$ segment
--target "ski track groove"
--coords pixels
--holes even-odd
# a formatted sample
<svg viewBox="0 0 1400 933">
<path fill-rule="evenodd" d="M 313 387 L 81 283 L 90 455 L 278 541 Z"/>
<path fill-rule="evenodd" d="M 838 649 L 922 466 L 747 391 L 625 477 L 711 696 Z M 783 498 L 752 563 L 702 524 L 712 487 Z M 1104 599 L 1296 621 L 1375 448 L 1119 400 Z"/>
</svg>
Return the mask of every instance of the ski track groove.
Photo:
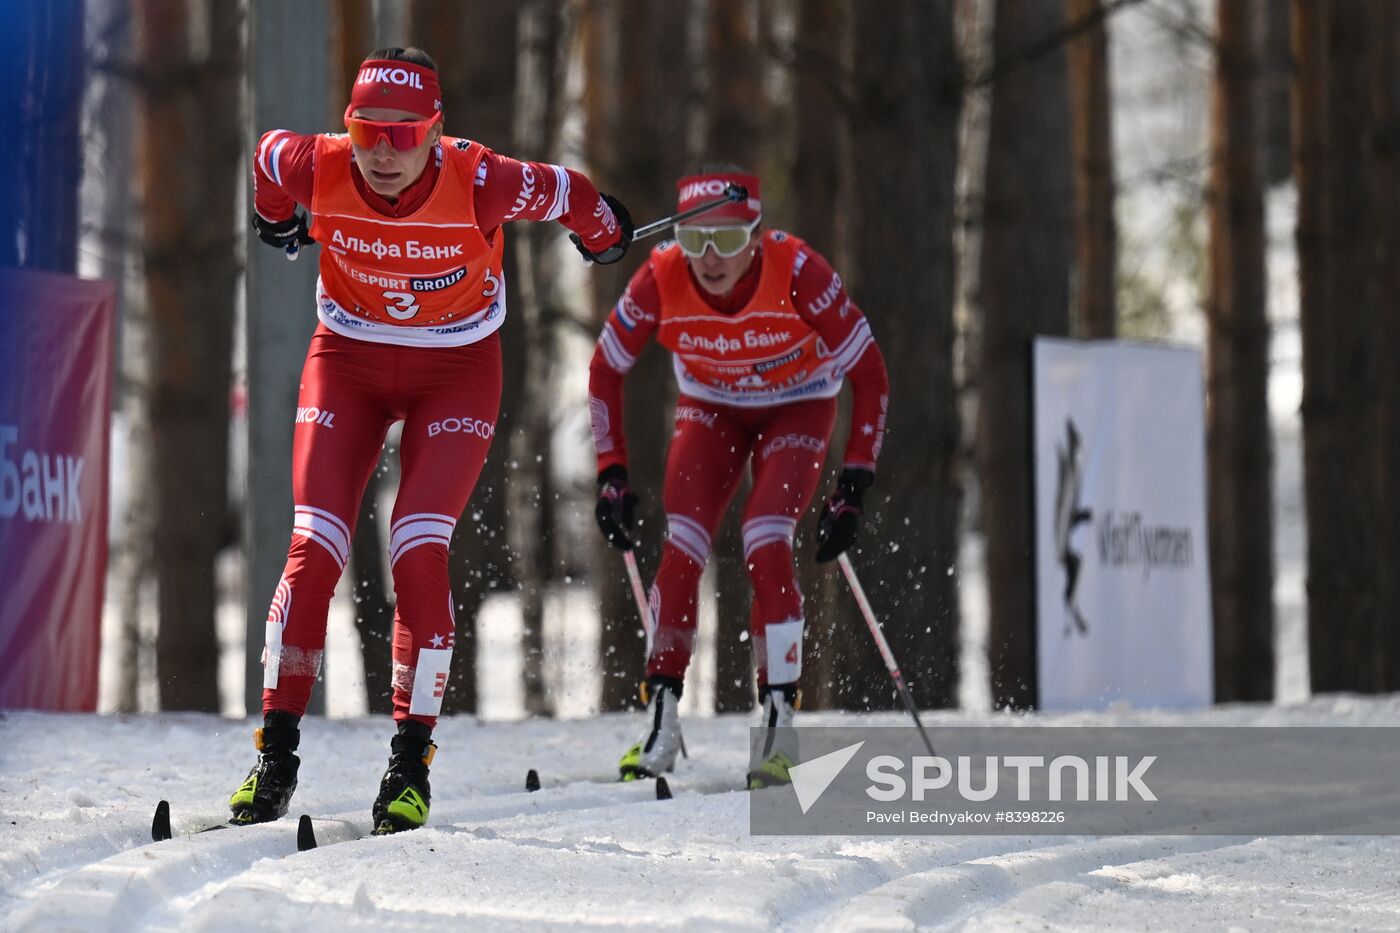
<svg viewBox="0 0 1400 933">
<path fill-rule="evenodd" d="M 794 884 L 773 892 L 762 908 L 775 929 L 835 931 L 924 928 L 955 929 L 1043 885 L 1066 883 L 1103 889 L 1106 883 L 1085 876 L 1102 867 L 1144 861 L 1141 837 L 926 837 L 939 845 L 929 852 L 898 852 L 877 857 L 840 850 L 797 861 Z M 72 929 L 175 929 L 215 898 L 244 889 L 263 890 L 254 880 L 239 884 L 264 858 L 316 858 L 316 852 L 296 853 L 296 821 L 291 816 L 273 824 L 228 830 L 198 839 L 180 835 L 163 843 L 148 842 L 48 874 L 39 881 L 46 891 L 24 901 L 11 917 L 20 930 L 59 922 Z M 672 853 L 652 853 L 614 841 L 572 840 L 508 831 L 513 822 L 567 813 L 580 815 L 639 804 L 683 808 L 701 796 L 722 792 L 743 793 L 730 781 L 697 779 L 677 783 L 674 801 L 656 801 L 650 781 L 628 785 L 585 779 L 556 784 L 535 792 L 509 791 L 487 794 L 434 810 L 432 828 L 464 845 L 491 844 L 629 859 L 671 857 Z M 1230 848 L 1242 839 L 1162 837 L 1164 854 Z M 322 819 L 346 821 L 367 831 L 368 821 L 361 812 L 327 814 Z M 877 846 L 891 837 L 848 837 L 856 849 L 875 838 Z M 84 835 L 85 841 L 112 840 L 110 832 Z M 188 826 L 203 816 L 193 814 L 182 821 Z M 345 845 L 380 843 L 351 840 Z M 73 845 L 71 839 L 50 849 Z"/>
<path fill-rule="evenodd" d="M 173 839 L 141 844 L 61 869 L 36 880 L 42 892 L 19 903 L 5 922 L 15 922 L 18 929 L 47 928 L 57 923 L 63 929 L 102 929 L 177 926 L 179 917 L 200 900 L 198 893 L 205 888 L 215 895 L 264 858 L 313 857 L 315 852 L 297 853 L 295 815 L 303 811 L 292 809 L 287 818 L 268 824 L 222 830 L 197 838 L 185 836 L 177 829 Z M 472 829 L 456 825 L 465 822 L 489 825 L 527 816 L 595 809 L 621 804 L 654 803 L 654 785 L 578 780 L 534 792 L 510 791 L 488 794 L 433 810 L 435 828 L 453 834 L 471 835 Z M 323 819 L 350 822 L 367 833 L 370 823 L 362 811 L 326 814 Z M 50 848 L 71 846 L 71 839 Z M 109 838 L 100 833 L 85 838 Z"/>
<path fill-rule="evenodd" d="M 1178 927 L 1190 917 L 1176 912 L 1182 904 L 1199 912 L 1222 883 L 1207 878 L 1204 891 L 1168 904 L 1151 884 L 1123 887 L 1114 870 L 1129 876 L 1204 854 L 1241 850 L 1254 836 L 857 836 L 794 840 L 747 835 L 747 808 L 734 783 L 743 766 L 732 723 L 699 722 L 711 731 L 705 754 L 674 782 L 675 800 L 655 802 L 651 782 L 628 786 L 598 779 L 599 773 L 547 775 L 543 791 L 523 792 L 525 764 L 576 753 L 576 744 L 618 741 L 624 725 L 606 720 L 593 727 L 600 735 L 565 738 L 512 724 L 508 757 L 453 772 L 426 832 L 332 844 L 316 852 L 296 853 L 294 821 L 145 844 L 153 804 L 126 790 L 127 771 L 107 772 L 134 735 L 200 732 L 183 723 L 101 722 L 108 744 L 94 743 L 86 771 L 51 790 L 34 782 L 5 820 L 19 819 L 16 848 L 0 853 L 0 929 L 239 929 L 236 919 L 262 907 L 291 929 L 583 928 L 848 930 L 885 929 L 1003 929 L 1056 905 L 1070 905 L 1075 930 L 1111 929 L 1116 912 L 1092 906 L 1111 893 L 1132 909 L 1138 925 Z M 1357 919 L 1340 906 L 1377 898 L 1375 930 L 1396 929 L 1389 847 L 1376 847 L 1351 885 L 1337 842 L 1302 841 L 1281 860 L 1302 879 L 1269 889 L 1278 855 L 1270 850 L 1248 862 L 1243 876 L 1272 892 L 1307 889 L 1310 852 L 1325 854 L 1330 898 L 1296 899 L 1306 913 Z M 331 730 L 323 766 L 330 793 L 307 795 L 292 809 L 368 826 L 368 802 L 349 788 L 367 788 L 365 749 L 380 747 L 368 724 Z M 1400 700 L 1364 704 L 1348 698 L 1292 710 L 1241 711 L 1234 719 L 1391 724 L 1400 713 Z M 229 762 L 211 760 L 151 784 L 175 800 L 175 823 L 187 825 L 209 808 L 181 806 L 177 784 L 195 801 L 211 799 Z M 472 726 L 457 735 L 468 750 L 494 738 L 491 728 Z M 1217 928 L 1223 914 L 1205 913 L 1190 925 Z M 10 769 L 22 778 L 40 767 L 38 760 Z M 1212 870 L 1227 881 L 1239 871 L 1227 864 Z M 434 846 L 443 864 L 435 868 L 427 852 Z"/>
<path fill-rule="evenodd" d="M 5 913 L 12 913 L 26 902 L 15 893 L 23 890 L 38 891 L 53 887 L 68 875 L 129 852 L 157 845 L 150 838 L 150 813 L 154 812 L 155 801 L 140 799 L 140 803 L 150 805 L 146 815 L 134 818 L 124 814 L 114 814 L 116 826 L 60 837 L 50 844 L 34 850 L 23 850 L 17 853 L 0 853 L 0 895 L 16 898 L 18 903 Z M 226 814 L 226 806 L 187 808 L 176 797 L 172 802 L 173 843 L 185 839 L 188 828 L 222 820 Z M 564 788 L 587 784 L 609 786 L 614 782 L 595 779 L 585 775 L 565 779 L 544 789 L 541 793 L 552 794 Z M 472 804 L 481 804 L 496 797 L 509 797 L 517 792 L 504 790 L 471 798 Z M 302 812 L 311 812 L 314 818 L 320 813 L 296 809 L 295 802 L 288 816 L 295 830 L 295 816 Z M 349 799 L 341 798 L 340 805 L 347 808 L 353 805 Z"/>
<path fill-rule="evenodd" d="M 617 843 L 601 843 L 589 840 L 568 841 L 508 833 L 494 827 L 563 814 L 603 814 L 615 808 L 674 805 L 674 801 L 656 801 L 654 783 L 645 781 L 623 784 L 613 780 L 582 778 L 545 786 L 539 791 L 505 791 L 435 810 L 428 828 L 466 847 L 482 843 L 620 858 L 645 859 L 652 853 Z M 243 879 L 257 867 L 256 859 L 225 878 L 209 879 L 178 897 L 172 897 L 143 920 L 144 929 L 179 929 L 182 919 L 198 915 L 203 906 L 220 897 L 238 893 L 265 894 L 265 887 L 254 879 Z M 672 787 L 678 798 L 705 796 L 717 793 L 743 793 L 732 779 L 716 780 L 688 780 Z M 491 915 L 486 916 L 437 918 L 453 928 L 467 928 Z M 359 909 L 383 911 L 395 917 L 395 923 L 402 923 L 404 911 L 394 907 L 366 902 Z M 348 840 L 345 845 L 380 845 L 388 842 L 363 838 Z M 416 833 L 392 837 L 397 841 L 414 844 Z M 288 856 L 314 859 L 319 849 Z M 323 819 L 347 819 L 343 814 Z M 490 919 L 508 920 L 503 916 Z"/>
<path fill-rule="evenodd" d="M 1001 836 L 960 837 L 956 863 L 917 870 L 914 864 L 906 864 L 896 878 L 797 912 L 802 919 L 790 922 L 790 929 L 850 930 L 927 928 L 958 929 L 988 910 L 997 909 L 1043 885 L 1070 884 L 1103 892 L 1111 886 L 1103 880 L 1085 877 L 1091 872 L 1106 867 L 1120 867 L 1184 853 L 1220 852 L 1256 841 L 1258 835 L 1198 835 L 1186 832 L 1179 835 L 1118 836 L 1108 837 L 1025 836 L 1026 846 L 979 856 L 970 851 L 980 839 L 1007 839 Z M 1160 855 L 1143 856 L 1144 841 L 1162 840 Z M 1333 834 L 1344 834 L 1347 829 L 1363 830 L 1359 825 L 1343 824 L 1336 827 Z M 952 910 L 927 914 L 923 909 L 952 904 Z M 968 899 L 967 890 L 988 892 L 985 896 Z"/>
<path fill-rule="evenodd" d="M 855 931 L 889 929 L 956 929 L 1045 885 L 1067 884 L 1104 890 L 1108 882 L 1087 877 L 1091 871 L 1145 861 L 1142 837 L 944 837 L 935 851 L 882 858 L 840 851 L 801 861 L 796 883 L 775 893 L 761 908 L 775 930 Z M 650 801 L 599 801 L 590 793 L 568 805 L 524 812 L 502 799 L 516 794 L 495 795 L 472 818 L 455 815 L 435 829 L 469 847 L 481 843 L 626 859 L 669 858 L 673 853 L 655 853 L 618 843 L 585 839 L 571 840 L 504 831 L 515 821 L 567 813 L 580 815 Z M 180 920 L 216 898 L 245 886 L 249 894 L 263 889 L 255 880 L 240 886 L 240 878 L 255 866 L 249 865 L 225 878 L 207 881 L 146 919 L 152 929 L 175 928 Z M 1218 851 L 1249 842 L 1253 837 L 1161 837 L 1161 857 L 1188 852 Z M 850 837 L 855 845 L 890 842 L 889 837 Z M 706 791 L 697 789 L 677 798 L 680 807 Z M 383 905 L 372 906 L 397 917 L 400 912 Z M 490 916 L 489 908 L 476 921 L 507 919 Z M 471 923 L 465 916 L 452 921 Z M 834 896 L 819 896 L 835 888 Z"/>
<path fill-rule="evenodd" d="M 33 869 L 34 877 L 24 877 L 13 869 L 19 858 L 10 854 L 0 855 L 0 876 L 6 880 L 0 887 L 0 894 L 16 898 L 6 911 L 0 913 L 0 922 L 8 916 L 28 913 L 27 905 L 38 899 L 33 896 L 25 898 L 15 893 L 27 889 L 40 893 L 63 885 L 69 876 L 162 844 L 151 840 L 149 814 L 142 822 L 60 838 L 38 850 L 19 853 Z M 227 809 L 191 809 L 182 813 L 177 802 L 172 809 L 172 838 L 168 843 L 196 844 L 204 848 L 213 845 L 214 837 L 189 843 L 190 828 L 222 820 Z M 132 817 L 118 820 L 122 824 L 133 822 Z M 260 826 L 251 828 L 260 832 L 271 827 Z M 234 830 L 219 830 L 220 837 Z M 295 840 L 295 822 L 291 826 Z M 270 825 L 281 826 L 286 820 Z"/>
<path fill-rule="evenodd" d="M 1143 837 L 1017 837 L 1022 843 L 980 856 L 967 852 L 969 837 L 963 837 L 958 852 L 964 856 L 959 862 L 906 872 L 870 888 L 834 899 L 784 923 L 784 928 L 821 930 L 836 933 L 858 930 L 959 929 L 986 912 L 1003 907 L 1019 897 L 1047 885 L 1068 884 L 1102 890 L 1109 886 L 1104 880 L 1086 877 L 1092 871 L 1153 860 L 1143 855 Z M 1189 852 L 1221 851 L 1252 842 L 1255 837 L 1193 837 L 1161 836 L 1163 857 Z M 1003 840 L 1007 837 L 984 837 L 990 840 Z"/>
</svg>

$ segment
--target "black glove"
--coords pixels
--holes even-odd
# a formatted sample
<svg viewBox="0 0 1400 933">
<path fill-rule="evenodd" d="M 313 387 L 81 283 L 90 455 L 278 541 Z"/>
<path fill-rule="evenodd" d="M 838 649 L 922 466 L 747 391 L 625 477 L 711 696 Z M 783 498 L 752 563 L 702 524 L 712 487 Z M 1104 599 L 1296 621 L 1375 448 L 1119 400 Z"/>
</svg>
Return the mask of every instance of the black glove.
<svg viewBox="0 0 1400 933">
<path fill-rule="evenodd" d="M 621 259 L 632 241 L 635 228 L 627 208 L 618 200 L 607 194 L 600 194 L 601 198 L 611 209 L 618 223 L 620 236 L 616 243 L 596 254 L 587 249 L 578 235 L 571 232 L 570 239 L 586 260 L 599 264 L 611 264 Z"/>
<path fill-rule="evenodd" d="M 841 472 L 838 479 L 837 489 L 824 505 L 818 522 L 817 535 L 819 545 L 815 558 L 817 562 L 827 562 L 835 559 L 854 544 L 858 535 L 863 511 L 863 492 L 873 484 L 874 475 L 871 471 L 857 467 L 846 467 Z"/>
<path fill-rule="evenodd" d="M 632 528 L 635 508 L 639 500 L 628 486 L 626 467 L 615 463 L 598 474 L 599 494 L 595 510 L 596 520 L 606 540 L 614 547 L 622 551 L 630 551 L 636 544 L 625 533 Z"/>
<path fill-rule="evenodd" d="M 309 234 L 305 214 L 294 213 L 290 218 L 280 222 L 271 222 L 255 212 L 252 217 L 252 225 L 261 240 L 268 245 L 285 250 L 289 247 L 298 247 L 314 243 L 314 239 Z"/>
</svg>

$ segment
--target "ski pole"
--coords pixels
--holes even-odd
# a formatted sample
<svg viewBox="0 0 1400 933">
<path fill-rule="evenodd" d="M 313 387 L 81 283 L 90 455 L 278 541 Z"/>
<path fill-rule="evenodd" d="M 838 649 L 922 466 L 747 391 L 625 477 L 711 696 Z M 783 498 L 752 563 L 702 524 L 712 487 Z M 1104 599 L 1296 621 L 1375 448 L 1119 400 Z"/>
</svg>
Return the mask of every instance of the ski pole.
<svg viewBox="0 0 1400 933">
<path fill-rule="evenodd" d="M 631 243 L 661 232 L 679 222 L 728 203 L 734 203 L 748 198 L 747 187 L 730 182 L 721 197 L 683 211 L 677 212 L 634 229 Z M 577 233 L 570 233 L 569 238 L 576 246 L 580 246 L 581 240 Z M 584 259 L 585 266 L 592 265 L 590 260 Z"/>
<path fill-rule="evenodd" d="M 648 601 L 642 582 L 634 550 L 623 551 L 624 561 L 633 593 L 646 635 L 646 656 L 650 658 L 654 635 Z M 688 753 L 683 736 L 679 736 L 681 755 L 688 759 Z"/>
<path fill-rule="evenodd" d="M 899 694 L 915 723 L 931 756 L 936 754 L 929 738 L 920 720 L 918 711 L 906 686 L 894 657 L 877 621 L 867 597 L 857 577 L 848 555 L 843 552 L 838 557 L 838 562 L 845 576 Z"/>
<path fill-rule="evenodd" d="M 653 638 L 653 634 L 648 600 L 642 582 L 634 550 L 623 551 L 623 556 L 636 605 L 646 634 L 647 648 L 647 656 L 650 656 Z"/>
<path fill-rule="evenodd" d="M 748 199 L 748 192 L 746 186 L 730 183 L 726 188 L 722 196 L 711 201 L 659 219 L 634 229 L 632 240 L 636 241 L 659 233 L 681 221 L 729 203 L 735 203 Z"/>
</svg>

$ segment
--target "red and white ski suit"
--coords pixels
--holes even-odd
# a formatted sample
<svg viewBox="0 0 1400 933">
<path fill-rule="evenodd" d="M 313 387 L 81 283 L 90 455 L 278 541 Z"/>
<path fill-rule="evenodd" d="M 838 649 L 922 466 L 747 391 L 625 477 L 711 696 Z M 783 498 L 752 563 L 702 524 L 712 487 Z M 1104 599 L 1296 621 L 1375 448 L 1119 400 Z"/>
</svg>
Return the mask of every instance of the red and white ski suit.
<svg viewBox="0 0 1400 933">
<path fill-rule="evenodd" d="M 853 426 L 845 448 L 844 464 L 874 470 L 884 431 L 889 388 L 884 362 L 867 322 L 826 260 L 797 238 L 780 231 L 766 231 L 751 267 L 726 297 L 713 296 L 698 287 L 683 254 L 670 242 L 657 247 L 631 280 L 600 335 L 590 369 L 590 408 L 599 470 L 628 462 L 623 427 L 623 379 L 652 336 L 671 351 L 680 392 L 665 474 L 664 501 L 668 528 L 661 563 L 648 599 L 655 634 L 646 674 L 684 678 L 696 634 L 698 585 L 715 532 L 747 466 L 752 468 L 752 490 L 741 516 L 744 551 L 753 591 L 751 634 L 759 684 L 790 684 L 800 677 L 804 606 L 794 575 L 792 545 L 797 521 L 809 504 L 818 483 L 843 379 L 850 379 L 853 392 Z"/>
<path fill-rule="evenodd" d="M 311 233 L 321 246 L 316 306 L 320 320 L 303 367 L 294 432 L 294 528 L 284 572 L 273 597 L 266 628 L 264 709 L 303 714 L 322 660 L 329 600 L 349 559 L 359 503 L 391 423 L 403 420 L 402 480 L 391 518 L 390 559 L 397 602 L 392 643 L 394 717 L 434 724 L 446 688 L 455 627 L 447 563 L 449 539 L 476 483 L 495 430 L 501 389 L 499 329 L 506 313 L 506 285 L 501 269 L 504 223 L 516 219 L 557 220 L 578 234 L 590 249 L 601 250 L 617 241 L 616 219 L 586 177 L 560 166 L 509 159 L 466 139 L 442 138 L 421 177 L 391 203 L 369 189 L 355 166 L 349 141 L 341 135 L 298 135 L 278 129 L 263 136 L 254 157 L 255 205 L 260 216 L 274 222 L 290 218 L 298 201 L 313 213 Z"/>
</svg>

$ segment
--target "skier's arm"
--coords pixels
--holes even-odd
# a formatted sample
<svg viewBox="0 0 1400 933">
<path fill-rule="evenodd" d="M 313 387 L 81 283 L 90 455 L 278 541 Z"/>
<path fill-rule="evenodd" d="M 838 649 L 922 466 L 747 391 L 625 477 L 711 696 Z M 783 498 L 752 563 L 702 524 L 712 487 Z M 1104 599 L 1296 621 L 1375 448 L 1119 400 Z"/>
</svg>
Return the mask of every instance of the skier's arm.
<svg viewBox="0 0 1400 933">
<path fill-rule="evenodd" d="M 654 333 L 658 321 L 659 293 L 649 262 L 638 269 L 610 314 L 600 334 L 590 366 L 589 403 L 599 473 L 615 465 L 627 468 L 627 455 L 623 421 L 625 377 Z"/>
<path fill-rule="evenodd" d="M 577 171 L 549 163 L 521 161 L 489 151 L 478 168 L 475 204 L 479 226 L 488 237 L 499 225 L 516 220 L 557 221 L 579 236 L 585 248 L 595 254 L 602 254 L 622 241 L 622 228 L 612 206 L 597 190 L 589 179 Z"/>
<path fill-rule="evenodd" d="M 297 201 L 309 206 L 313 191 L 315 136 L 302 136 L 283 130 L 273 130 L 263 135 L 255 152 L 253 162 L 253 184 L 255 211 L 251 222 L 262 241 L 274 247 L 287 250 L 290 257 L 295 258 L 295 247 L 312 242 L 307 229 L 306 215 L 295 213 Z"/>
<path fill-rule="evenodd" d="M 313 196 L 315 136 L 295 134 L 285 130 L 272 130 L 262 136 L 253 158 L 253 185 L 255 210 L 264 220 L 276 223 L 292 218 L 297 203 L 308 206 Z"/>
<path fill-rule="evenodd" d="M 626 442 L 624 432 L 624 380 L 656 328 L 658 319 L 659 294 L 649 262 L 638 270 L 610 314 L 601 333 L 590 366 L 589 405 L 597 459 L 599 496 L 594 515 L 606 540 L 619 550 L 629 550 L 635 545 L 629 535 L 638 498 L 631 492 L 628 482 Z"/>
<path fill-rule="evenodd" d="M 863 313 L 849 297 L 840 279 L 823 257 L 808 248 L 803 264 L 794 279 L 794 304 L 805 320 L 817 331 L 844 371 L 852 389 L 852 422 L 844 453 L 843 467 L 862 469 L 874 473 L 885 430 L 889 390 L 888 377 L 883 357 Z M 829 294 L 834 296 L 829 302 L 819 301 Z"/>
</svg>

